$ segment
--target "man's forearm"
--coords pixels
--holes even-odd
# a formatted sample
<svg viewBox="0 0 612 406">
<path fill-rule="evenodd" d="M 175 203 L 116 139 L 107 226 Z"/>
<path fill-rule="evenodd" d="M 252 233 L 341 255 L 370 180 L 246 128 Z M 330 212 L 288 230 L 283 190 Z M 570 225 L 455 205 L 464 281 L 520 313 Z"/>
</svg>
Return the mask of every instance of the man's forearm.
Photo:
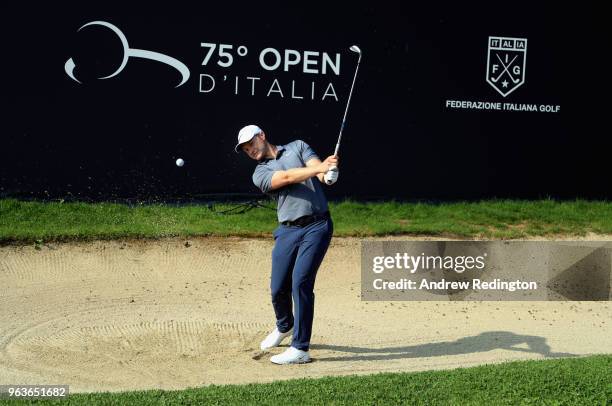
<svg viewBox="0 0 612 406">
<path fill-rule="evenodd" d="M 300 168 L 295 168 L 284 171 L 284 175 L 285 175 L 288 183 L 298 183 L 317 175 L 320 172 L 314 167 L 304 167 Z"/>
</svg>

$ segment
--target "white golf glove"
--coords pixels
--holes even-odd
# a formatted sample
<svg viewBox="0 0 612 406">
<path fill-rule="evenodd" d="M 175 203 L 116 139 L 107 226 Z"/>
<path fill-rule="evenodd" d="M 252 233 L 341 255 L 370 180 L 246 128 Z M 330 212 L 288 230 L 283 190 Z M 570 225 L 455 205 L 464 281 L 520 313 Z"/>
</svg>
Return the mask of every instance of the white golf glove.
<svg viewBox="0 0 612 406">
<path fill-rule="evenodd" d="M 327 185 L 331 185 L 335 183 L 338 179 L 339 175 L 339 169 L 335 166 L 330 168 L 328 172 L 326 172 L 324 176 L 324 180 Z"/>
</svg>

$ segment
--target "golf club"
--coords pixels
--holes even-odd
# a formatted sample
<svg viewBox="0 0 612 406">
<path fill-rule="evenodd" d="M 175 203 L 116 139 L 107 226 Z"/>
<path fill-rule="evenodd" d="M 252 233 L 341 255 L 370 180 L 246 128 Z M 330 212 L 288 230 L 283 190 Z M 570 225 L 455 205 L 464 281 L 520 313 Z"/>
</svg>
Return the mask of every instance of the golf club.
<svg viewBox="0 0 612 406">
<path fill-rule="evenodd" d="M 515 60 L 516 60 L 517 56 L 515 56 L 506 66 L 504 63 L 499 56 L 500 55 L 496 55 L 497 58 L 500 62 L 503 68 L 504 68 L 501 74 L 500 74 L 495 78 L 492 77 L 491 80 L 493 83 L 497 83 L 502 76 L 503 76 L 506 72 L 514 84 L 517 84 L 520 80 L 520 79 L 512 77 L 512 76 L 508 69 L 511 67 Z"/>
<path fill-rule="evenodd" d="M 342 136 L 343 129 L 344 129 L 349 106 L 358 71 L 362 55 L 362 51 L 356 44 L 350 47 L 351 51 L 358 53 L 359 56 L 353 79 L 348 98 L 337 142 L 334 153 L 336 157 L 338 154 Z M 337 167 L 331 167 L 324 177 L 325 183 L 329 185 L 333 184 L 337 179 L 339 175 Z"/>
</svg>

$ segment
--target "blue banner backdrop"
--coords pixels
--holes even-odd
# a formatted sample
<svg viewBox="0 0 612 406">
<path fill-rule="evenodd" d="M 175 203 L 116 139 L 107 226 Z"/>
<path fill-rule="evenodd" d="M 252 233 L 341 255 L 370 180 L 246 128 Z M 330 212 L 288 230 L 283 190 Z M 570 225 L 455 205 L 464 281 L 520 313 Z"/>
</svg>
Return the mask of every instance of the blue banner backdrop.
<svg viewBox="0 0 612 406">
<path fill-rule="evenodd" d="M 603 61 L 610 46 L 610 25 L 603 24 L 602 11 L 586 5 L 515 3 L 428 8 L 405 2 L 401 5 L 301 7 L 252 7 L 189 3 L 186 9 L 169 10 L 77 8 L 5 9 L 3 75 L 4 105 L 0 168 L 0 196 L 43 198 L 112 199 L 133 198 L 154 200 L 259 195 L 250 178 L 255 163 L 233 150 L 238 129 L 252 122 L 262 127 L 274 144 L 303 139 L 323 158 L 333 152 L 357 58 L 348 48 L 357 43 L 364 52 L 342 145 L 340 182 L 328 190 L 331 198 L 437 199 L 524 198 L 611 198 L 609 159 L 610 134 L 604 108 L 609 86 Z M 174 165 L 177 158 L 185 159 L 184 167 Z"/>
</svg>

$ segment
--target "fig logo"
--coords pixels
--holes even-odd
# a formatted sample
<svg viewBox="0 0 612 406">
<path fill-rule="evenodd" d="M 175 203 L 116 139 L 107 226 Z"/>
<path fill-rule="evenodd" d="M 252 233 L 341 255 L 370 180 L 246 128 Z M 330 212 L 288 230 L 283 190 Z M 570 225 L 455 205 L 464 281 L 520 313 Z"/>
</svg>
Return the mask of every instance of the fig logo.
<svg viewBox="0 0 612 406">
<path fill-rule="evenodd" d="M 496 37 L 492 36 L 489 39 L 487 59 L 487 70 L 486 81 L 498 92 L 505 98 L 525 82 L 527 43 L 527 38 Z"/>
<path fill-rule="evenodd" d="M 121 30 L 111 23 L 103 21 L 92 21 L 81 26 L 77 31 L 89 26 L 101 26 L 106 27 L 113 31 L 119 38 L 123 47 L 123 58 L 121 63 L 117 69 L 109 75 L 97 79 L 109 79 L 119 74 L 125 67 L 130 57 L 147 59 L 163 63 L 177 70 L 180 74 L 182 78 L 180 83 L 176 87 L 183 85 L 190 78 L 190 72 L 186 65 L 174 58 L 164 54 L 152 51 L 140 49 L 130 48 L 128 44 L 127 39 Z M 74 70 L 76 65 L 72 57 L 66 61 L 64 66 L 66 74 L 73 80 L 80 84 L 83 83 L 76 78 Z"/>
</svg>

